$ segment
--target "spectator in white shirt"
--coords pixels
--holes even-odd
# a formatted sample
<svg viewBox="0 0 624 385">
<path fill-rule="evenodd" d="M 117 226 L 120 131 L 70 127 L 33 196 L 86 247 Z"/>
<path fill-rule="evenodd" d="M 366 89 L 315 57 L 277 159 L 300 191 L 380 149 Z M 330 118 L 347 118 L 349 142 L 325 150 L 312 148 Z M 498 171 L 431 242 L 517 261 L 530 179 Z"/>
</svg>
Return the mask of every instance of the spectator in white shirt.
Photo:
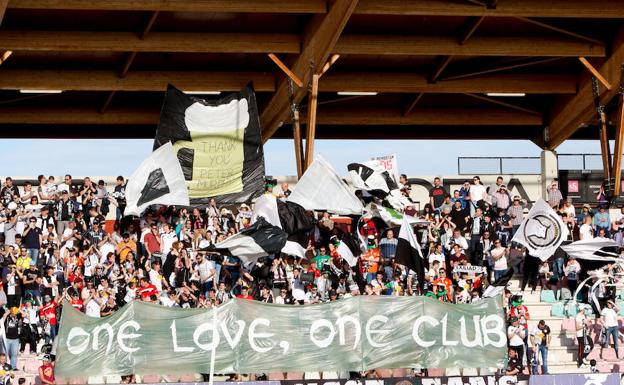
<svg viewBox="0 0 624 385">
<path fill-rule="evenodd" d="M 592 226 L 592 217 L 588 215 L 584 217 L 584 219 L 583 223 L 580 227 L 579 230 L 580 240 L 587 240 L 595 238 L 594 237 L 593 233 L 594 234 Z"/>
<path fill-rule="evenodd" d="M 604 343 L 603 348 L 607 348 L 609 345 L 610 336 L 612 337 L 616 356 L 619 360 L 618 344 L 619 336 L 619 326 L 617 316 L 618 309 L 613 301 L 609 300 L 606 306 L 601 313 L 601 320 L 602 324 L 606 329 L 606 338 Z"/>
</svg>

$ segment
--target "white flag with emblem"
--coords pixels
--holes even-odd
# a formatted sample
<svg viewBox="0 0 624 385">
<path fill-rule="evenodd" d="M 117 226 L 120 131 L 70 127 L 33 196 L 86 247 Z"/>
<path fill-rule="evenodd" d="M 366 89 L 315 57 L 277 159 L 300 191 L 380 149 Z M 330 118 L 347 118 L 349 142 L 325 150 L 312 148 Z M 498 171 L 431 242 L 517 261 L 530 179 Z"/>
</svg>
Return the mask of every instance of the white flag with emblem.
<svg viewBox="0 0 624 385">
<path fill-rule="evenodd" d="M 512 240 L 521 244 L 527 248 L 529 254 L 539 258 L 544 261 L 551 257 L 555 251 L 568 236 L 568 228 L 563 222 L 561 217 L 550 207 L 546 201 L 540 198 L 534 205 L 516 232 Z"/>
</svg>

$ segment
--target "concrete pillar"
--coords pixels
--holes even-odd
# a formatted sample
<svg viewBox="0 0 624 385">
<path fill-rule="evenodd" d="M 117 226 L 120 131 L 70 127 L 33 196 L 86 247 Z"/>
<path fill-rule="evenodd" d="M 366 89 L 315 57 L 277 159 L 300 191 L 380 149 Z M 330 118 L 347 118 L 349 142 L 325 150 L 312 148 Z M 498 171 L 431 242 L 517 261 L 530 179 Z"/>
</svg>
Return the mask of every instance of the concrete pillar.
<svg viewBox="0 0 624 385">
<path fill-rule="evenodd" d="M 556 152 L 551 150 L 543 150 L 540 155 L 541 165 L 541 175 L 540 179 L 541 191 L 541 195 L 545 200 L 547 197 L 547 187 L 551 184 L 554 179 L 558 177 L 558 161 Z"/>
</svg>

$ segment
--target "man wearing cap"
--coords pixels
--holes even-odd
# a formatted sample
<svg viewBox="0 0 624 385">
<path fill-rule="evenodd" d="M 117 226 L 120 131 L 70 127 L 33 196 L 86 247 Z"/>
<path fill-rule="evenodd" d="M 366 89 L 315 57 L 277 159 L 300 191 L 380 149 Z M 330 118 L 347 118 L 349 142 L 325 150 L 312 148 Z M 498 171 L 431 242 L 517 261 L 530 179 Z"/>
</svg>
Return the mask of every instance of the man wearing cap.
<svg viewBox="0 0 624 385">
<path fill-rule="evenodd" d="M 519 319 L 515 316 L 511 316 L 509 320 L 510 325 L 507 330 L 507 334 L 509 342 L 509 348 L 515 350 L 521 363 L 524 355 L 524 340 L 527 336 L 525 328 L 519 325 Z"/>
<path fill-rule="evenodd" d="M 47 385 L 55 385 L 54 366 L 49 355 L 45 354 L 42 359 L 44 363 L 39 368 L 39 378 L 42 384 Z"/>
<path fill-rule="evenodd" d="M 550 185 L 547 189 L 547 200 L 550 206 L 553 207 L 558 206 L 563 198 L 561 192 L 558 188 L 558 180 L 556 179 L 552 181 Z"/>
</svg>

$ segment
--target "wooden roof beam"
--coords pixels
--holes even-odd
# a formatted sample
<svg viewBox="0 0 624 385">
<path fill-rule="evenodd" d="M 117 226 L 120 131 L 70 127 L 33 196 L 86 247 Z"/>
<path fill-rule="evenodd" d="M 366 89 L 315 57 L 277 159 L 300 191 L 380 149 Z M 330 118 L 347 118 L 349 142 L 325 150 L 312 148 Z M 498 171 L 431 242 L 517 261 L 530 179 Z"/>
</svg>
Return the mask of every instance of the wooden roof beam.
<svg viewBox="0 0 624 385">
<path fill-rule="evenodd" d="M 0 31 L 0 47 L 10 50 L 39 51 L 58 51 L 161 52 L 254 53 L 301 53 L 301 37 L 293 34 L 211 33 L 154 32 L 143 40 L 134 32 L 12 31 Z M 602 57 L 606 55 L 604 46 L 569 38 L 545 37 L 538 39 L 530 37 L 492 37 L 474 36 L 462 45 L 454 36 L 344 35 L 334 45 L 321 44 L 327 53 L 324 60 L 320 66 L 326 62 L 330 54 L 435 56 L 442 55 L 467 56 L 489 56 Z M 308 71 L 309 63 L 304 67 L 296 68 L 294 73 Z M 304 40 L 303 47 L 308 46 Z M 301 55 L 307 58 L 311 55 Z"/>
<path fill-rule="evenodd" d="M 291 67 L 292 71 L 300 77 L 304 84 L 308 84 L 311 75 L 310 66 L 311 62 L 320 69 L 328 60 L 345 26 L 357 4 L 359 0 L 336 0 L 332 4 L 326 15 L 315 17 L 306 28 L 301 53 Z M 264 141 L 270 138 L 287 118 L 290 112 L 290 102 L 287 80 L 283 79 L 279 84 L 275 93 L 272 97 L 261 115 L 262 136 Z M 294 91 L 292 102 L 298 104 L 307 94 L 307 88 L 299 88 Z"/>
<path fill-rule="evenodd" d="M 0 89 L 5 90 L 32 89 L 80 91 L 165 91 L 169 82 L 186 91 L 201 91 L 205 90 L 236 91 L 252 80 L 257 92 L 272 92 L 276 90 L 276 78 L 274 74 L 258 72 L 159 71 L 130 71 L 125 78 L 118 78 L 116 71 L 46 70 L 19 70 L 4 68 L 0 80 Z M 561 74 L 495 74 L 488 76 L 454 80 L 441 80 L 431 85 L 425 74 L 409 73 L 376 73 L 372 72 L 350 73 L 328 71 L 319 82 L 319 92 L 358 91 L 366 91 L 392 93 L 474 93 L 497 92 L 523 92 L 529 94 L 576 94 L 576 76 Z"/>
<path fill-rule="evenodd" d="M 531 37 L 504 37 L 474 36 L 468 41 L 461 45 L 455 37 L 372 35 L 343 35 L 336 45 L 335 52 L 339 54 L 394 55 L 408 55 L 413 56 L 420 55 L 489 56 L 569 56 L 573 57 L 584 56 L 601 57 L 605 56 L 605 46 L 567 38 L 551 37 L 542 37 L 538 39 Z M 582 55 L 581 52 L 585 52 L 590 55 Z"/>
<path fill-rule="evenodd" d="M 465 2 L 430 0 L 360 0 L 353 13 L 357 14 L 415 15 L 440 16 L 544 17 L 549 18 L 624 18 L 624 3 L 620 1 L 603 1 L 598 7 L 594 1 L 578 0 L 499 0 L 496 4 L 496 9 L 490 9 Z M 97 0 L 10 0 L 8 8 L 32 9 L 85 10 L 136 11 L 207 12 L 272 13 L 327 13 L 327 0 L 227 0 Z"/>
<path fill-rule="evenodd" d="M 326 0 L 226 0 L 131 0 L 11 0 L 9 4 L 9 8 L 23 9 L 92 10 L 127 11 L 153 11 L 157 10 L 175 12 L 221 12 L 244 13 L 325 13 L 327 9 Z"/>
<path fill-rule="evenodd" d="M 549 138 L 548 147 L 552 149 L 557 147 L 578 130 L 579 127 L 596 115 L 592 93 L 592 86 L 591 79 L 587 78 L 580 85 L 578 93 L 554 112 L 549 119 L 548 130 Z M 624 27 L 621 28 L 616 37 L 611 51 L 611 55 L 603 65 L 598 69 L 600 73 L 606 80 L 612 84 L 619 81 L 620 71 L 620 66 L 624 61 Z M 606 104 L 617 95 L 619 90 L 616 86 L 609 90 L 604 90 L 600 98 L 602 103 Z"/>
<path fill-rule="evenodd" d="M 355 109 L 333 108 L 319 108 L 317 119 L 318 125 L 384 125 L 388 124 L 397 125 L 522 125 L 537 126 L 542 124 L 541 116 L 502 109 L 481 108 L 473 109 L 462 108 L 442 109 L 419 109 L 406 116 L 402 116 L 400 109 L 390 108 L 375 108 Z M 76 106 L 0 106 L 0 124 L 27 124 L 31 125 L 52 124 L 72 124 L 81 125 L 96 124 L 127 125 L 158 124 L 160 113 L 158 108 L 116 107 L 112 106 L 104 113 L 99 113 L 96 108 Z"/>
<path fill-rule="evenodd" d="M 500 17 L 514 17 L 518 16 L 527 17 L 562 18 L 624 18 L 624 2 L 618 1 L 604 1 L 597 5 L 595 1 L 577 0 L 498 0 L 495 4 L 495 8 L 481 7 L 466 2 L 430 0 L 412 0 L 408 2 L 404 0 L 360 0 L 355 12 L 357 14 L 413 15 L 438 16 L 477 16 Z"/>
</svg>

